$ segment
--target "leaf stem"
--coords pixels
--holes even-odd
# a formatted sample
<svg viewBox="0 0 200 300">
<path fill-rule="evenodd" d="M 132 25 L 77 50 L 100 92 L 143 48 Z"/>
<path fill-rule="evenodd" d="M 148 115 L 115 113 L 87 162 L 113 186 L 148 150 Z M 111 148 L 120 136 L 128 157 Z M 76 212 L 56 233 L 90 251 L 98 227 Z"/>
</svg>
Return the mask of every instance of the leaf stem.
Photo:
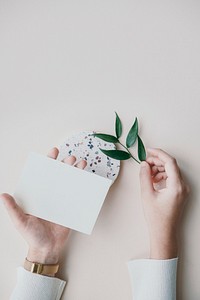
<svg viewBox="0 0 200 300">
<path fill-rule="evenodd" d="M 118 143 L 126 149 L 134 160 L 139 164 L 142 163 L 138 161 L 131 153 L 128 149 L 128 148 L 123 145 L 119 140 L 118 138 Z"/>
</svg>

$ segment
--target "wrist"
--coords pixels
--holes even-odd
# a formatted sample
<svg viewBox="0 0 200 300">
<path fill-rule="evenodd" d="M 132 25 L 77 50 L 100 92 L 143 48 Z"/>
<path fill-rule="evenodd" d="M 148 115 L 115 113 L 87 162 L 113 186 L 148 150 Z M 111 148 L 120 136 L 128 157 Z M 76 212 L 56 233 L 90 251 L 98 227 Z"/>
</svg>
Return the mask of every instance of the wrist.
<svg viewBox="0 0 200 300">
<path fill-rule="evenodd" d="M 51 250 L 41 250 L 30 248 L 29 248 L 27 256 L 27 259 L 30 261 L 39 263 L 44 264 L 58 264 L 59 260 L 59 253 L 55 252 L 54 252 Z"/>
<path fill-rule="evenodd" d="M 162 236 L 158 237 L 154 236 L 150 237 L 150 258 L 155 259 L 169 259 L 174 258 L 178 256 L 178 241 L 176 235 L 172 234 L 174 235 L 166 236 Z"/>
</svg>

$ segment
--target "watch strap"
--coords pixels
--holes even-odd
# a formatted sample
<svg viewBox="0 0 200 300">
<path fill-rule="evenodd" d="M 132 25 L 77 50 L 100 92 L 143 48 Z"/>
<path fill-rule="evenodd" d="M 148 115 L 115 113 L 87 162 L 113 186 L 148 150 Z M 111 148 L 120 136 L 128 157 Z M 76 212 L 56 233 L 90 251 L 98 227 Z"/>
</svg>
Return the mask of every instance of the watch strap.
<svg viewBox="0 0 200 300">
<path fill-rule="evenodd" d="M 24 268 L 28 271 L 39 274 L 44 275 L 53 275 L 57 273 L 59 268 L 59 264 L 43 264 L 35 262 L 30 261 L 26 258 L 24 262 Z"/>
</svg>

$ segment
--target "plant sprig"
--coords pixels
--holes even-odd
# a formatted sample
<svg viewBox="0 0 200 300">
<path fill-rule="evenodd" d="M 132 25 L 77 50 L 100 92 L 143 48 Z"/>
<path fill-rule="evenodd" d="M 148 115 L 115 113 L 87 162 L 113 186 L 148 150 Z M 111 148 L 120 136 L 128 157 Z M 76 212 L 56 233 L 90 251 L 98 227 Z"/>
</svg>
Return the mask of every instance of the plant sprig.
<svg viewBox="0 0 200 300">
<path fill-rule="evenodd" d="M 127 151 L 121 150 L 111 150 L 103 149 L 99 148 L 103 153 L 109 157 L 119 160 L 126 160 L 130 158 L 134 159 L 138 164 L 142 163 L 140 162 L 146 160 L 146 151 L 142 140 L 138 133 L 139 130 L 138 121 L 137 117 L 136 117 L 132 126 L 130 129 L 126 138 L 126 146 L 121 143 L 119 139 L 121 137 L 122 133 L 122 123 L 117 113 L 115 112 L 116 116 L 115 123 L 115 132 L 116 136 L 108 134 L 98 133 L 96 133 L 92 134 L 92 135 L 101 139 L 107 142 L 109 142 L 115 144 L 120 144 Z M 137 149 L 138 159 L 137 159 L 133 156 L 129 150 L 133 145 L 135 145 L 136 141 L 138 141 L 138 147 Z"/>
</svg>

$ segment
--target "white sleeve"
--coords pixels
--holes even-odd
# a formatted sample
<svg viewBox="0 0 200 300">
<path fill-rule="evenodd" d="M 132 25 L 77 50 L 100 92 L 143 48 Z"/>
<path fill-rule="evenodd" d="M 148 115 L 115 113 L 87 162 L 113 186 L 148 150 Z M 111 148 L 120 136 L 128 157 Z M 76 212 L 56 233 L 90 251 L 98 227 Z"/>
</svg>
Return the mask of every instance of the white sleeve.
<svg viewBox="0 0 200 300">
<path fill-rule="evenodd" d="M 22 267 L 18 267 L 17 272 L 17 283 L 15 288 L 9 300 L 58 300 L 60 299 L 66 283 L 66 281 L 64 281 L 55 277 L 51 277 L 45 276 L 38 274 L 32 273 L 26 270 Z"/>
<path fill-rule="evenodd" d="M 178 258 L 174 258 L 172 259 L 161 260 L 151 259 L 138 259 L 127 262 L 129 273 L 130 275 L 133 297 L 134 300 L 176 300 L 176 280 L 177 266 Z"/>
</svg>

